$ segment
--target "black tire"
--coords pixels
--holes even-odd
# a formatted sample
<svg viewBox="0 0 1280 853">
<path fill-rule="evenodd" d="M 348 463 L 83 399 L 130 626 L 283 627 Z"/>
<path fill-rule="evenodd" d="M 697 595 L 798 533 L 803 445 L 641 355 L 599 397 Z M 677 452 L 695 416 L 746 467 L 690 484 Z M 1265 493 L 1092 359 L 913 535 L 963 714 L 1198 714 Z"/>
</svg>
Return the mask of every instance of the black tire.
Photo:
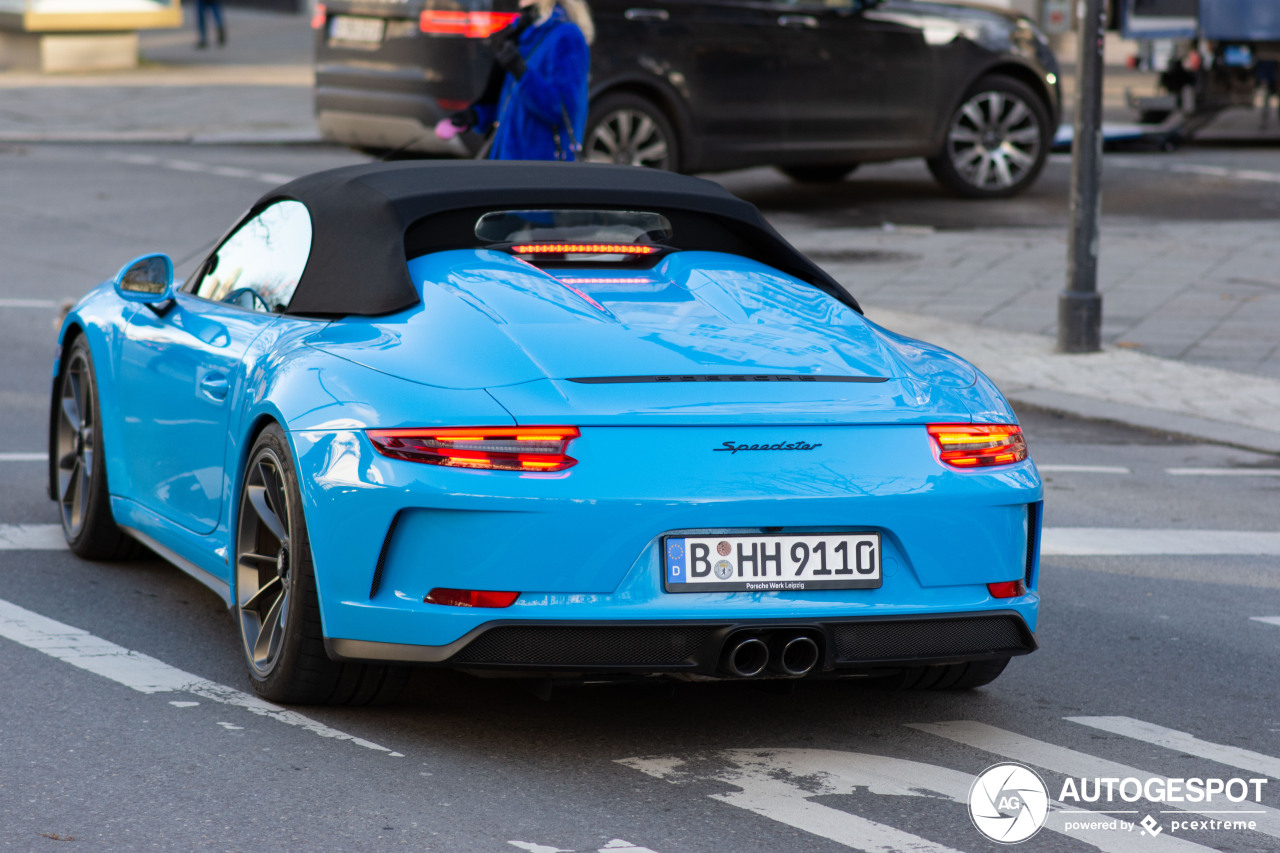
<svg viewBox="0 0 1280 853">
<path fill-rule="evenodd" d="M 293 704 L 380 704 L 394 700 L 408 679 L 404 668 L 332 661 L 325 651 L 311 552 L 293 460 L 283 431 L 273 423 L 263 430 L 253 445 L 242 483 L 236 532 L 235 613 L 248 669 L 255 691 L 269 701 Z"/>
<path fill-rule="evenodd" d="M 90 347 L 83 337 L 76 337 L 62 361 L 52 408 L 54 422 L 51 429 L 50 466 L 65 539 L 71 551 L 79 557 L 94 560 L 132 559 L 145 553 L 141 545 L 116 525 L 111 510 L 97 384 Z"/>
<path fill-rule="evenodd" d="M 967 690 L 987 685 L 996 679 L 1008 665 L 1010 657 L 946 665 L 911 667 L 905 669 L 890 683 L 894 688 L 905 690 Z"/>
<path fill-rule="evenodd" d="M 588 161 L 643 166 L 677 172 L 680 166 L 679 142 L 671 123 L 661 109 L 644 97 L 628 93 L 617 93 L 604 96 L 590 107 L 583 144 L 583 159 Z"/>
<path fill-rule="evenodd" d="M 826 164 L 779 166 L 778 170 L 791 179 L 803 183 L 835 183 L 841 181 L 858 168 L 859 163 L 846 163 L 844 164 Z"/>
<path fill-rule="evenodd" d="M 926 160 L 930 171 L 941 184 L 956 195 L 967 198 L 1000 198 L 1013 196 L 1025 190 L 1035 181 L 1047 159 L 1053 136 L 1049 110 L 1041 96 L 1024 83 L 1003 75 L 990 75 L 980 79 L 966 94 L 948 121 L 944 148 L 939 154 Z"/>
</svg>

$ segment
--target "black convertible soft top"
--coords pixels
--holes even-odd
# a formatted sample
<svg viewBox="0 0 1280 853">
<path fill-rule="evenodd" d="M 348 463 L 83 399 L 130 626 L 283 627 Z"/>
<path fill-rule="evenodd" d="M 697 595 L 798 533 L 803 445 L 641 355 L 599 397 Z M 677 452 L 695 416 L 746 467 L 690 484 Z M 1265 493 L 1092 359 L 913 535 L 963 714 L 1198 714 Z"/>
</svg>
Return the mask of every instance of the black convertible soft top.
<svg viewBox="0 0 1280 853">
<path fill-rule="evenodd" d="M 286 313 L 316 316 L 387 314 L 416 305 L 420 299 L 407 271 L 406 258 L 425 249 L 462 248 L 432 241 L 430 218 L 453 212 L 524 208 L 592 208 L 684 212 L 702 224 L 689 230 L 705 238 L 690 246 L 676 234 L 677 248 L 726 250 L 750 257 L 814 285 L 857 310 L 862 310 L 837 282 L 778 235 L 756 208 L 711 181 L 643 168 L 583 163 L 463 161 L 423 161 L 366 164 L 314 173 L 291 182 L 261 197 L 252 212 L 280 199 L 295 199 L 308 207 L 313 227 L 312 252 Z M 412 231 L 411 244 L 406 248 L 406 234 Z"/>
</svg>

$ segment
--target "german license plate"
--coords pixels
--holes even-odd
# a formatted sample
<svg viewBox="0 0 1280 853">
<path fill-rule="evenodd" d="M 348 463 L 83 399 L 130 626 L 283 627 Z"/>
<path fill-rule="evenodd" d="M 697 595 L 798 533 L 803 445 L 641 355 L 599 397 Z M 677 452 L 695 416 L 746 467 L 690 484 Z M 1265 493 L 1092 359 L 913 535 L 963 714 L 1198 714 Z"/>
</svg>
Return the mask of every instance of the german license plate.
<svg viewBox="0 0 1280 853">
<path fill-rule="evenodd" d="M 338 15 L 332 18 L 330 24 L 330 38 L 335 41 L 342 41 L 375 44 L 381 43 L 384 35 L 385 21 L 379 18 L 358 17 Z"/>
<path fill-rule="evenodd" d="M 774 536 L 769 535 L 669 536 L 664 538 L 664 588 L 669 592 L 741 591 L 798 591 L 822 589 L 879 588 L 882 583 L 881 536 L 872 532 Z"/>
</svg>

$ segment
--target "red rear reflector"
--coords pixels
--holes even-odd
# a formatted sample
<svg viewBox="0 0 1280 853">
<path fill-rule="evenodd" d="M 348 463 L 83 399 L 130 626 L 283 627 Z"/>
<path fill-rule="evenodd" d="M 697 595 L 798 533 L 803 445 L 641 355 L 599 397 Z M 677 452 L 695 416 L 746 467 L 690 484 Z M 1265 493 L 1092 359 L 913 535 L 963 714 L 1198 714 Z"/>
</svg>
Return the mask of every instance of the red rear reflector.
<svg viewBox="0 0 1280 853">
<path fill-rule="evenodd" d="M 462 607 L 504 608 L 511 606 L 519 596 L 519 592 L 434 588 L 423 600 L 428 603 Z"/>
<path fill-rule="evenodd" d="M 551 426 L 547 427 L 482 427 L 367 430 L 366 434 L 379 452 L 388 457 L 436 465 L 488 470 L 508 470 L 542 472 L 560 471 L 573 466 L 578 461 L 566 455 L 568 443 L 581 434 L 576 427 Z"/>
<path fill-rule="evenodd" d="M 1025 595 L 1027 590 L 1022 580 L 1004 582 L 992 583 L 987 584 L 990 595 L 995 598 L 1003 599 L 1017 597 Z"/>
<path fill-rule="evenodd" d="M 436 100 L 441 110 L 454 111 L 460 111 L 470 107 L 470 102 L 465 100 L 456 100 L 441 98 Z"/>
<path fill-rule="evenodd" d="M 559 243 L 516 244 L 510 250 L 517 254 L 618 254 L 647 255 L 660 251 L 657 247 L 649 245 L 623 244 L 605 244 L 595 243 L 581 244 Z"/>
<path fill-rule="evenodd" d="M 1017 463 L 1029 457 L 1026 442 L 1019 425 L 929 424 L 927 430 L 939 452 L 940 461 L 957 468 L 989 467 Z"/>
<path fill-rule="evenodd" d="M 323 28 L 326 22 L 327 12 L 326 7 L 322 4 L 317 4 L 315 8 L 311 22 L 312 29 L 319 29 Z"/>
<path fill-rule="evenodd" d="M 486 38 L 505 28 L 518 17 L 518 13 L 505 13 L 481 11 L 426 10 L 420 13 L 419 26 L 421 32 L 438 35 L 458 35 L 469 38 Z"/>
</svg>

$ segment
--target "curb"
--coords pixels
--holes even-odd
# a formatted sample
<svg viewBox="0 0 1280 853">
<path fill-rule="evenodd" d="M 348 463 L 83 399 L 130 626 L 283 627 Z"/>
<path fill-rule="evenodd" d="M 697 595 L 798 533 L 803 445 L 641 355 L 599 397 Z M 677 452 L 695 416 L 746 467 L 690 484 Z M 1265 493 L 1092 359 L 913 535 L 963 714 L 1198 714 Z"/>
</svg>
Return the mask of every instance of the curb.
<svg viewBox="0 0 1280 853">
<path fill-rule="evenodd" d="M 184 130 L 160 131 L 97 131 L 93 132 L 67 131 L 26 133 L 22 132 L 0 132 L 0 143 L 15 144 L 129 144 L 134 145 L 155 144 L 159 145 L 180 144 L 203 145 L 312 145 L 333 144 L 324 139 L 318 130 L 300 130 L 227 132 L 207 133 Z"/>
</svg>

